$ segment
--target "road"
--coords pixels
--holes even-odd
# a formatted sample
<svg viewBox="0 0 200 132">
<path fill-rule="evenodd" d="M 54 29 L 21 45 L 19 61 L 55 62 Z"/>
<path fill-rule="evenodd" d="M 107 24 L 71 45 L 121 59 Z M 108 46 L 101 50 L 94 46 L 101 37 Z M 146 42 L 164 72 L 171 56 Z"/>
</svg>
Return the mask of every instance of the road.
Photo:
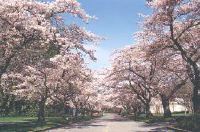
<svg viewBox="0 0 200 132">
<path fill-rule="evenodd" d="M 89 121 L 80 123 L 72 124 L 72 125 L 61 128 L 59 128 L 47 131 L 48 132 L 174 132 L 169 130 L 168 130 L 164 127 L 166 127 L 166 124 L 158 123 L 160 124 L 153 124 L 149 125 L 145 123 L 141 122 L 132 121 L 115 114 L 105 114 L 103 117 Z"/>
</svg>

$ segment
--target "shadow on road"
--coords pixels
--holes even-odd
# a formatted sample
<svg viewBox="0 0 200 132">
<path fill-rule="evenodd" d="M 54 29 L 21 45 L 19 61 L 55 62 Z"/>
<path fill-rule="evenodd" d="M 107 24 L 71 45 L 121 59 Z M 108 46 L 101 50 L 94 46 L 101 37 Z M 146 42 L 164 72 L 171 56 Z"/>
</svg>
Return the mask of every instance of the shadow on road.
<svg viewBox="0 0 200 132">
<path fill-rule="evenodd" d="M 53 130 L 53 132 L 63 132 L 67 131 L 72 132 L 100 132 L 104 131 L 113 132 L 151 132 L 173 132 L 166 129 L 167 124 L 161 123 L 157 123 L 147 124 L 143 122 L 136 122 L 120 116 L 121 115 L 113 114 L 105 114 L 103 117 L 94 119 L 90 121 L 87 121 L 73 124 L 63 127 L 62 128 Z"/>
<path fill-rule="evenodd" d="M 81 122 L 69 125 L 64 127 L 64 129 L 74 129 L 72 128 L 81 129 L 91 127 L 103 127 L 107 126 L 105 124 L 105 122 L 120 122 L 131 121 L 127 119 L 120 116 L 121 115 L 111 114 L 105 114 L 103 117 L 97 118 L 90 121 Z"/>
<path fill-rule="evenodd" d="M 64 129 L 71 129 L 75 128 L 80 129 L 91 127 L 102 127 L 106 125 L 98 124 L 98 123 L 102 121 L 100 120 L 96 119 L 94 120 L 82 122 L 77 123 L 69 125 L 64 127 Z"/>
<path fill-rule="evenodd" d="M 168 124 L 170 123 L 161 122 L 159 123 L 155 123 L 145 124 L 140 127 L 147 128 L 151 128 L 151 130 L 147 132 L 174 132 L 173 130 L 169 130 L 166 126 L 170 125 Z M 145 132 L 147 131 L 135 131 L 138 132 Z"/>
</svg>

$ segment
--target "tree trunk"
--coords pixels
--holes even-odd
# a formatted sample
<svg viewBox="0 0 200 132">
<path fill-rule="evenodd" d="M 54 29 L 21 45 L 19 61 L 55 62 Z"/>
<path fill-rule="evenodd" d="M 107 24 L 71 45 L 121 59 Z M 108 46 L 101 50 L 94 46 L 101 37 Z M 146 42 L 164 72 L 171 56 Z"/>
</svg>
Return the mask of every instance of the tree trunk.
<svg viewBox="0 0 200 132">
<path fill-rule="evenodd" d="M 64 118 L 66 113 L 65 103 L 62 103 L 63 112 L 61 112 L 62 114 L 63 119 Z"/>
<path fill-rule="evenodd" d="M 45 122 L 45 103 L 46 101 L 42 99 L 39 103 L 38 116 L 38 122 L 41 123 Z"/>
<path fill-rule="evenodd" d="M 169 105 L 169 99 L 167 97 L 163 96 L 161 96 L 162 104 L 164 112 L 164 118 L 166 118 L 171 117 L 171 113 Z"/>
<path fill-rule="evenodd" d="M 91 110 L 90 115 L 92 118 L 93 116 L 93 110 L 91 108 L 90 112 Z"/>
<path fill-rule="evenodd" d="M 148 118 L 153 116 L 153 115 L 150 110 L 150 104 L 148 102 L 146 105 L 145 103 L 146 116 Z"/>
<path fill-rule="evenodd" d="M 198 114 L 200 114 L 200 74 L 199 65 L 197 59 L 195 62 L 192 58 L 192 56 L 188 56 L 187 52 L 184 49 L 178 42 L 177 40 L 179 39 L 174 39 L 173 36 L 172 36 L 174 43 L 177 47 L 178 49 L 181 53 L 181 55 L 183 59 L 188 64 L 186 65 L 188 70 L 187 71 L 193 85 L 193 93 L 192 97 L 193 107 L 193 111 L 195 115 Z M 173 35 L 173 30 L 172 33 Z M 171 26 L 173 26 L 172 24 Z"/>
<path fill-rule="evenodd" d="M 200 82 L 195 82 L 197 83 L 193 83 L 193 93 L 192 97 L 193 107 L 193 111 L 195 115 L 200 114 Z"/>
<path fill-rule="evenodd" d="M 86 109 L 84 107 L 82 110 L 82 115 L 85 116 L 86 116 Z"/>
<path fill-rule="evenodd" d="M 77 119 L 78 115 L 78 108 L 76 106 L 75 111 L 75 116 Z"/>
</svg>

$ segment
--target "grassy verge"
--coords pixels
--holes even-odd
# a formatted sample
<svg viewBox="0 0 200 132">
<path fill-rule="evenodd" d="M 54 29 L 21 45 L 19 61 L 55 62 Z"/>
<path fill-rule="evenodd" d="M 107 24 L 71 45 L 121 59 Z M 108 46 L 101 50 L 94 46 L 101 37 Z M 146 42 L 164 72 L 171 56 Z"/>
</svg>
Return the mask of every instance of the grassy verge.
<svg viewBox="0 0 200 132">
<path fill-rule="evenodd" d="M 53 128 L 61 127 L 61 126 L 69 124 L 71 122 L 77 122 L 82 121 L 89 120 L 92 118 L 90 117 L 79 117 L 75 119 L 67 120 L 61 117 L 48 117 L 46 118 L 46 122 L 43 124 L 38 124 L 37 122 L 37 118 L 35 117 L 1 117 L 0 120 L 0 132 L 21 132 L 34 131 L 32 132 L 40 131 Z"/>
<path fill-rule="evenodd" d="M 193 131 L 196 132 L 200 131 L 200 116 L 188 116 L 186 117 L 180 117 L 176 119 L 176 122 L 175 127 L 181 128 L 187 130 Z"/>
<path fill-rule="evenodd" d="M 164 122 L 174 122 L 178 119 L 186 117 L 190 117 L 193 115 L 189 114 L 186 115 L 182 113 L 174 113 L 176 114 L 172 114 L 172 117 L 166 118 L 162 117 L 164 116 L 160 114 L 161 115 L 154 115 L 154 116 L 150 118 L 146 118 L 145 114 L 139 115 L 141 116 L 133 117 L 135 116 L 130 116 L 130 118 L 136 121 L 139 121 L 149 123 Z"/>
<path fill-rule="evenodd" d="M 194 132 L 200 131 L 200 116 L 196 116 L 195 118 L 194 116 L 187 114 L 189 115 L 179 114 L 173 114 L 172 117 L 166 118 L 162 117 L 161 115 L 157 115 L 150 118 L 146 118 L 144 115 L 136 117 L 132 117 L 130 118 L 136 121 L 145 122 L 149 124 L 153 123 L 168 122 L 174 126 L 174 127 L 190 131 L 196 131 Z"/>
<path fill-rule="evenodd" d="M 174 122 L 174 117 L 167 118 L 161 117 L 163 116 L 154 116 L 150 118 L 146 118 L 145 116 L 139 116 L 137 117 L 132 117 L 133 120 L 147 123 L 151 123 L 164 122 Z"/>
</svg>

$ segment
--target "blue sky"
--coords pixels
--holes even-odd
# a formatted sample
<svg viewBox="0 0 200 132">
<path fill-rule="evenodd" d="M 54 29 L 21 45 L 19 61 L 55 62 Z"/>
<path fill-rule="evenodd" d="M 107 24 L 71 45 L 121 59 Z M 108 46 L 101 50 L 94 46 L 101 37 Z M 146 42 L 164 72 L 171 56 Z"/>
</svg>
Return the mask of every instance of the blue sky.
<svg viewBox="0 0 200 132">
<path fill-rule="evenodd" d="M 72 18 L 70 17 L 66 18 L 66 22 L 69 23 L 73 22 L 85 27 L 86 27 L 86 29 L 91 31 L 98 35 L 105 37 L 106 39 L 99 43 L 99 44 L 96 48 L 97 52 L 96 53 L 97 60 L 98 59 L 96 63 L 91 63 L 89 66 L 93 69 L 100 69 L 109 66 L 109 61 L 111 53 L 116 49 L 122 48 L 126 46 L 134 43 L 133 35 L 134 33 L 135 32 L 139 30 L 139 23 L 141 20 L 140 16 L 137 14 L 141 13 L 145 14 L 149 14 L 150 10 L 145 6 L 145 0 L 79 0 L 83 9 L 85 9 L 88 14 L 96 16 L 99 19 L 90 21 L 89 24 L 86 24 L 80 20 L 76 18 Z"/>
</svg>

